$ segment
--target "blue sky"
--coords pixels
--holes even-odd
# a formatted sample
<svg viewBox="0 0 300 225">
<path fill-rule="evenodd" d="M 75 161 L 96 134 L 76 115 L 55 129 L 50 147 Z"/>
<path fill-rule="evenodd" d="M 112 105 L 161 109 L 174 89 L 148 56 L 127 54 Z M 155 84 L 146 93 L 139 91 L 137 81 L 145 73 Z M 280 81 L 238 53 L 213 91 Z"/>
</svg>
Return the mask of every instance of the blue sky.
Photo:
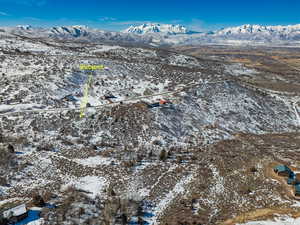
<svg viewBox="0 0 300 225">
<path fill-rule="evenodd" d="M 117 30 L 124 29 L 133 24 L 135 25 L 147 22 L 153 22 L 177 24 L 185 25 L 191 29 L 196 30 L 213 30 L 223 27 L 240 25 L 245 24 L 255 24 L 272 25 L 281 24 L 283 25 L 300 23 L 300 0 L 251 0 L 246 1 L 240 0 L 155 0 L 148 1 L 142 0 L 45 0 L 0 0 L 0 26 L 24 25 L 27 24 L 44 27 L 66 25 L 86 25 L 93 27 L 109 30 Z"/>
</svg>

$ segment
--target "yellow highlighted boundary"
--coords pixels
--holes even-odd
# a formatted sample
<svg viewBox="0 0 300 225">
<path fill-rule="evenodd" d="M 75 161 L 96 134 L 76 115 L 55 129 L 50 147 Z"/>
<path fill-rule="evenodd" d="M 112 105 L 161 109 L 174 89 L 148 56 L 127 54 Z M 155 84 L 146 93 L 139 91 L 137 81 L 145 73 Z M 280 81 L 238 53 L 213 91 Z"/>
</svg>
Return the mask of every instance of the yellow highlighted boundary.
<svg viewBox="0 0 300 225">
<path fill-rule="evenodd" d="M 106 68 L 103 66 L 105 65 L 94 65 L 82 64 L 79 66 L 80 70 L 98 70 Z"/>
<path fill-rule="evenodd" d="M 90 74 L 88 80 L 88 81 L 85 85 L 84 91 L 84 95 L 80 106 L 80 118 L 83 118 L 85 115 L 86 106 L 88 102 L 88 95 L 89 89 L 91 85 L 92 79 L 92 74 Z"/>
<path fill-rule="evenodd" d="M 85 115 L 86 107 L 88 102 L 88 98 L 89 88 L 91 87 L 92 79 L 92 73 L 90 72 L 87 83 L 85 85 L 84 90 L 84 94 L 80 107 L 80 118 L 83 118 Z M 94 65 L 82 64 L 80 65 L 79 66 L 80 70 L 100 70 L 105 68 L 104 65 Z"/>
</svg>

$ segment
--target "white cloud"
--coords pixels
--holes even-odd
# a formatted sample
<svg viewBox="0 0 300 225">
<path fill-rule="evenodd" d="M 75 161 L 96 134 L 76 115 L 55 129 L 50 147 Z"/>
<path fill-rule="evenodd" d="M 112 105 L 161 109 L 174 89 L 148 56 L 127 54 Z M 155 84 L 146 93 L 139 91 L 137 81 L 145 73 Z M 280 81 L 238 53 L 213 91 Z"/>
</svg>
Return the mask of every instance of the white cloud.
<svg viewBox="0 0 300 225">
<path fill-rule="evenodd" d="M 0 11 L 0 16 L 9 16 L 9 14 L 5 12 Z"/>
<path fill-rule="evenodd" d="M 118 19 L 111 17 L 103 17 L 98 20 L 102 21 L 106 21 L 104 22 L 109 21 L 114 21 Z"/>
</svg>

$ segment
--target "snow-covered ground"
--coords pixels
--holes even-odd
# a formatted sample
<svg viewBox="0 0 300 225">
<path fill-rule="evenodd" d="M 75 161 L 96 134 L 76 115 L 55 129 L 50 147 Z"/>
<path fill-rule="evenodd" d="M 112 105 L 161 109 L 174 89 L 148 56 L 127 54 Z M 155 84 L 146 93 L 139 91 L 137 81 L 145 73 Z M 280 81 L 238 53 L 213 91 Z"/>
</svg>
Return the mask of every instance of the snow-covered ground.
<svg viewBox="0 0 300 225">
<path fill-rule="evenodd" d="M 80 164 L 91 167 L 97 167 L 99 165 L 108 165 L 112 163 L 113 159 L 109 158 L 107 158 L 100 156 L 93 156 L 95 157 L 90 157 L 83 159 L 76 159 L 72 160 Z"/>
<path fill-rule="evenodd" d="M 78 179 L 72 180 L 68 183 L 63 186 L 62 187 L 63 190 L 68 187 L 73 186 L 78 189 L 86 191 L 89 196 L 93 198 L 94 198 L 101 193 L 104 189 L 108 185 L 106 179 L 101 177 L 93 176 L 86 176 Z"/>
<path fill-rule="evenodd" d="M 117 46 L 112 46 L 102 45 L 104 46 L 100 46 L 98 47 L 97 45 L 97 49 L 92 51 L 93 53 L 102 52 L 108 51 L 110 50 L 119 49 L 123 47 Z"/>
<path fill-rule="evenodd" d="M 226 65 L 225 70 L 225 72 L 230 73 L 228 74 L 236 76 L 245 75 L 254 75 L 258 73 L 255 69 L 251 69 L 244 66 L 242 64 L 236 63 L 237 64 Z"/>
<path fill-rule="evenodd" d="M 0 41 L 0 47 L 5 50 L 0 57 L 3 63 L 0 69 L 0 132 L 13 144 L 16 151 L 11 158 L 17 161 L 10 170 L 4 168 L 9 185 L 0 186 L 0 194 L 10 198 L 13 194 L 24 195 L 35 189 L 47 190 L 60 193 L 72 186 L 94 199 L 98 196 L 103 199 L 108 195 L 104 191 L 111 183 L 115 184 L 116 193 L 128 198 L 144 202 L 149 201 L 154 206 L 148 211 L 153 216 L 143 218 L 151 224 L 158 224 L 170 207 L 189 193 L 192 188 L 190 184 L 200 177 L 201 170 L 197 170 L 203 157 L 208 163 L 205 168 L 210 175 L 207 187 L 203 185 L 207 195 L 199 197 L 196 208 L 201 212 L 204 204 L 210 209 L 208 219 L 212 221 L 218 217 L 220 212 L 221 197 L 229 198 L 226 180 L 220 167 L 209 155 L 211 150 L 206 147 L 223 140 L 234 139 L 236 133 L 265 134 L 271 132 L 290 132 L 299 128 L 299 111 L 296 105 L 291 105 L 294 99 L 277 97 L 280 93 L 263 93 L 242 85 L 229 77 L 241 75 L 255 75 L 257 71 L 248 69 L 241 64 L 223 64 L 156 49 L 130 48 L 113 45 L 90 45 L 82 43 L 48 43 L 19 40 L 12 40 Z M 86 116 L 80 119 L 78 109 L 82 101 L 88 73 L 79 70 L 79 64 L 105 65 L 105 69 L 93 72 L 91 85 L 88 95 L 88 101 L 91 106 L 86 108 Z M 242 198 L 236 193 L 233 199 L 228 200 L 232 204 L 246 204 L 249 198 Z M 170 103 L 153 107 L 152 103 L 158 103 L 161 99 L 169 99 Z M 169 153 L 164 161 L 160 156 L 163 150 Z M 236 160 L 240 159 L 239 153 L 234 153 Z M 12 47 L 15 42 L 18 52 Z M 231 158 L 231 152 L 224 156 Z M 56 189 L 62 185 L 61 191 Z"/>
<path fill-rule="evenodd" d="M 155 225 L 159 224 L 158 217 L 162 215 L 164 211 L 175 198 L 179 195 L 183 195 L 185 194 L 186 186 L 190 183 L 194 176 L 194 174 L 192 173 L 187 176 L 183 178 L 177 183 L 173 189 L 168 192 L 166 196 L 162 199 L 160 201 L 151 212 L 152 212 L 154 216 L 149 218 L 147 221 L 148 222 L 152 225 Z"/>
<path fill-rule="evenodd" d="M 42 105 L 36 104 L 18 104 L 14 105 L 0 105 L 0 113 L 13 112 L 20 112 L 29 110 L 30 112 L 30 110 L 39 109 L 43 107 Z"/>
</svg>

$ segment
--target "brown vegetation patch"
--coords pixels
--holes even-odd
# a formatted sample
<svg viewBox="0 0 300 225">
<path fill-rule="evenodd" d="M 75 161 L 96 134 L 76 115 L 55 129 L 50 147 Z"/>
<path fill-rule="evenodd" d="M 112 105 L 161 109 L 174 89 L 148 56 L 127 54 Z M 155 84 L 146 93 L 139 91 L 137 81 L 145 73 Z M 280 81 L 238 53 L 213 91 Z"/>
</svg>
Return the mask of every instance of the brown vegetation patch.
<svg viewBox="0 0 300 225">
<path fill-rule="evenodd" d="M 293 218 L 297 218 L 299 217 L 300 209 L 286 208 L 273 208 L 275 209 L 269 208 L 265 208 L 263 209 L 258 209 L 248 212 L 242 214 L 232 219 L 229 219 L 224 222 L 220 223 L 220 225 L 234 225 L 238 223 L 244 223 L 249 221 L 264 220 L 273 219 L 276 217 L 274 216 L 283 215 L 292 215 Z"/>
</svg>

